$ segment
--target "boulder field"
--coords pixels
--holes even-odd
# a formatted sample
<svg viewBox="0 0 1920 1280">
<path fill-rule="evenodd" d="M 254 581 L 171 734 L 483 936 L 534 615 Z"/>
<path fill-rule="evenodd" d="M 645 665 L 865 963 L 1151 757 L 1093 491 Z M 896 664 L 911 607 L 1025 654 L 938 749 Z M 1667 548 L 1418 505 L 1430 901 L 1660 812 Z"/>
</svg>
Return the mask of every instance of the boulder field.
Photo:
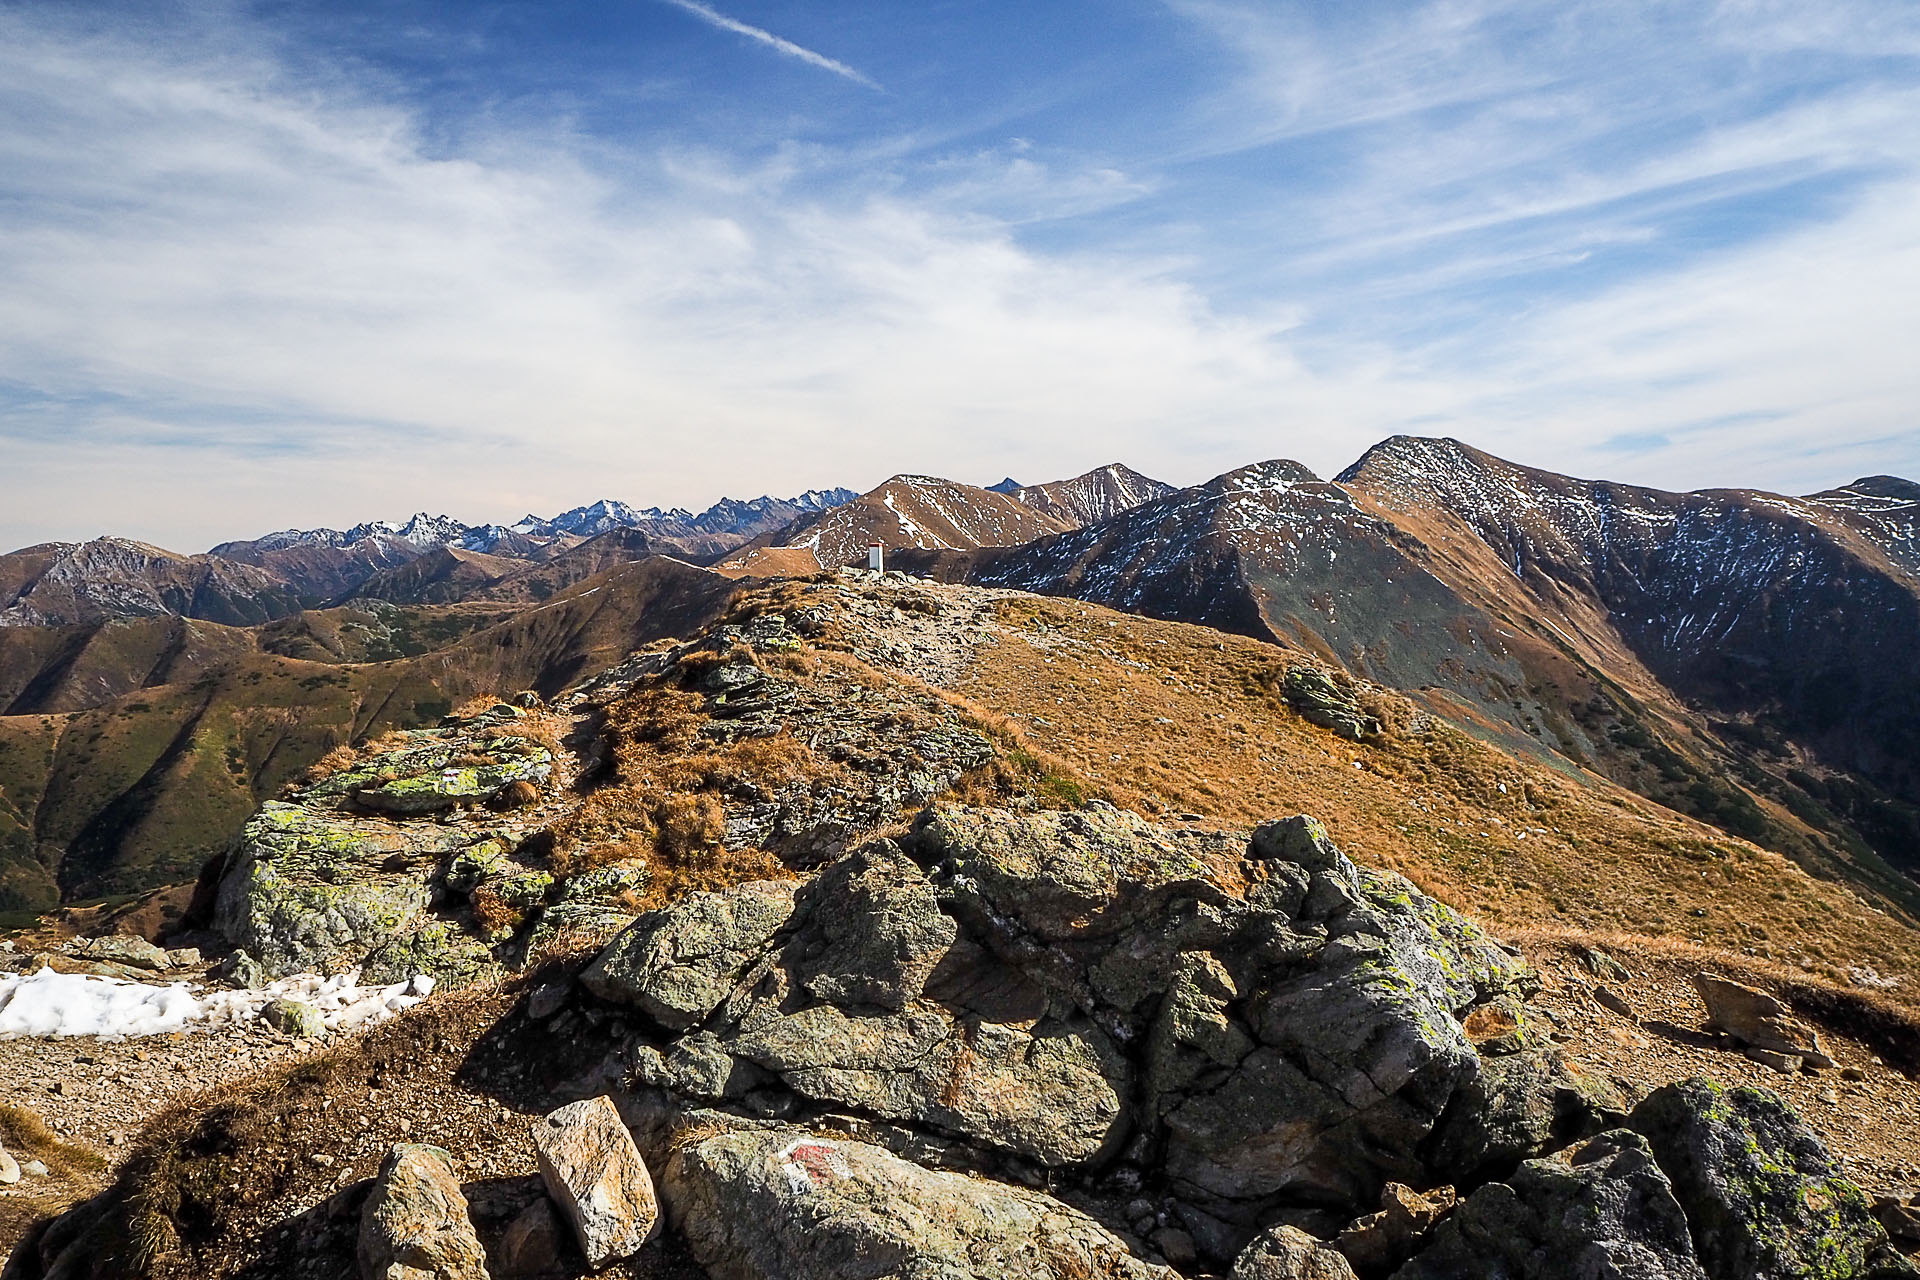
<svg viewBox="0 0 1920 1280">
<path fill-rule="evenodd" d="M 578 975 L 591 1000 L 626 1007 L 654 1032 L 634 1037 L 603 1076 L 657 1171 L 668 1216 L 710 1275 L 726 1280 L 925 1277 L 1359 1276 L 1363 1278 L 1916 1276 L 1810 1132 L 1772 1094 L 1693 1081 L 1664 1088 L 1630 1109 L 1609 1083 L 1581 1075 L 1528 1014 L 1529 970 L 1477 927 L 1396 875 L 1355 866 L 1310 817 L 1267 823 L 1248 836 L 1165 828 L 1098 804 L 1070 812 L 930 807 L 902 836 L 861 846 L 804 884 L 763 881 L 688 897 L 639 918 Z"/>
</svg>

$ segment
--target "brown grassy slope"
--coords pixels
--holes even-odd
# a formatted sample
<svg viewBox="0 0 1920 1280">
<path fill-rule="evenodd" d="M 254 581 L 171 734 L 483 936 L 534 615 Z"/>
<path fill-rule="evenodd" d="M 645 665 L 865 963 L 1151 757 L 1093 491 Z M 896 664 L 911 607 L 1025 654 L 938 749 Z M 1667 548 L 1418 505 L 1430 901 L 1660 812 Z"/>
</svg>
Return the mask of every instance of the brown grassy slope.
<svg viewBox="0 0 1920 1280">
<path fill-rule="evenodd" d="M 695 631 L 723 609 L 734 588 L 726 579 L 676 562 L 659 560 L 625 566 L 435 652 L 400 661 L 341 666 L 250 652 L 184 683 L 142 690 L 67 717 L 0 717 L 0 910 L 46 909 L 55 885 L 66 900 L 136 891 L 193 877 L 201 862 L 230 838 L 258 804 L 327 752 L 392 728 L 431 724 L 459 703 L 480 693 L 534 688 L 549 694 L 619 660 L 637 646 L 662 636 Z"/>
<path fill-rule="evenodd" d="M 1084 785 L 1146 813 L 1195 813 L 1212 822 L 1243 824 L 1300 811 L 1319 815 L 1356 859 L 1393 868 L 1497 930 L 1530 927 L 1615 929 L 1787 961 L 1843 981 L 1850 966 L 1870 965 L 1920 980 L 1920 931 L 1839 884 L 1815 879 L 1784 858 L 1661 807 L 1592 775 L 1562 773 L 1482 743 L 1388 693 L 1368 695 L 1391 729 L 1379 742 L 1359 746 L 1304 722 L 1275 693 L 1282 670 L 1303 656 L 1265 643 L 1184 625 L 1155 622 L 1067 600 L 1014 596 L 995 602 L 985 645 L 966 645 L 967 661 L 941 682 L 972 703 L 1008 716 L 1023 741 L 1065 762 Z M 860 645 L 858 633 L 843 628 L 820 643 Z M 944 590 L 911 586 L 901 594 Z"/>
</svg>

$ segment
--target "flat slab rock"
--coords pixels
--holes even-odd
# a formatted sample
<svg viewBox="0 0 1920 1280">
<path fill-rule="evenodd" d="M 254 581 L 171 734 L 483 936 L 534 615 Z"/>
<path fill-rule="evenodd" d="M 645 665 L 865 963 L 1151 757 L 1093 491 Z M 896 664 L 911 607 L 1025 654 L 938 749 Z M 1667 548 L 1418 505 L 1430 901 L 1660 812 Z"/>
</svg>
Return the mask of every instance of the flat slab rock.
<svg viewBox="0 0 1920 1280">
<path fill-rule="evenodd" d="M 549 1194 L 572 1225 L 588 1263 L 596 1269 L 636 1253 L 658 1230 L 659 1214 L 653 1182 L 630 1133 L 610 1099 L 599 1097 L 563 1106 L 534 1125 L 532 1137 L 540 1172 Z"/>
<path fill-rule="evenodd" d="M 1086 1216 L 1043 1193 L 953 1173 L 928 1170 L 864 1143 L 823 1138 L 798 1129 L 775 1127 L 722 1133 L 680 1146 L 664 1170 L 663 1188 L 681 1233 L 714 1280 L 1177 1280 L 1177 1273 L 1134 1257 L 1123 1241 Z"/>
</svg>

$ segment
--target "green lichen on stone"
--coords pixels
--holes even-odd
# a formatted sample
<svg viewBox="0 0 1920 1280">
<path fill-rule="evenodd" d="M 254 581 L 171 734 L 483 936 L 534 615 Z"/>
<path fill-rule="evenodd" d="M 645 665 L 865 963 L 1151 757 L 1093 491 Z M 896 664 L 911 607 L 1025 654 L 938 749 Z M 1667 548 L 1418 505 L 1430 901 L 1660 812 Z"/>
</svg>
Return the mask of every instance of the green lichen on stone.
<svg viewBox="0 0 1920 1280">
<path fill-rule="evenodd" d="M 442 854 L 471 840 L 471 833 L 437 826 L 403 827 L 365 821 L 270 801 L 246 824 L 231 853 L 216 901 L 215 926 L 229 942 L 254 954 L 269 978 L 307 971 L 327 973 L 352 967 L 368 949 L 408 930 L 426 914 L 431 898 L 427 872 Z"/>
<path fill-rule="evenodd" d="M 547 749 L 528 739 L 511 737 L 488 740 L 468 754 L 486 756 L 486 763 L 451 763 L 458 758 L 451 752 L 425 753 L 404 767 L 398 764 L 386 771 L 395 774 L 390 780 L 360 787 L 353 794 L 354 802 L 363 807 L 401 815 L 425 814 L 488 800 L 514 781 L 543 782 L 552 774 L 552 755 Z"/>
<path fill-rule="evenodd" d="M 1659 1089 L 1638 1107 L 1628 1123 L 1648 1139 L 1686 1209 L 1702 1261 L 1711 1277 L 1749 1276 L 1757 1280 L 1859 1280 L 1903 1274 L 1888 1260 L 1886 1236 L 1862 1190 L 1840 1175 L 1830 1155 L 1809 1128 L 1775 1094 L 1750 1086 L 1726 1088 L 1704 1079 L 1693 1079 Z"/>
<path fill-rule="evenodd" d="M 432 977 L 440 990 L 455 989 L 497 979 L 505 973 L 489 946 L 453 922 L 433 918 L 411 932 L 392 938 L 368 954 L 361 979 L 368 984 L 393 984 L 422 974 Z"/>
</svg>

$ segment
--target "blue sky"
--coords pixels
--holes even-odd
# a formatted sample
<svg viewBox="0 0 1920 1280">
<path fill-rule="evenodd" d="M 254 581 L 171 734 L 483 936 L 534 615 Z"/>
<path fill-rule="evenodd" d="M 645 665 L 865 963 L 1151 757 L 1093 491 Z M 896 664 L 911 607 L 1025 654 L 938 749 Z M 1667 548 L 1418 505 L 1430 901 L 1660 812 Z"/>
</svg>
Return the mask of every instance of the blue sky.
<svg viewBox="0 0 1920 1280">
<path fill-rule="evenodd" d="M 1254 459 L 1291 456 L 1328 475 L 1390 433 L 1452 434 L 1524 463 L 1669 487 L 1744 485 L 1802 493 L 1873 472 L 1920 472 L 1920 7 L 1903 0 L 1379 3 L 820 3 L 816 0 L 55 4 L 0 0 L 0 545 L 118 532 L 189 550 L 232 536 L 433 509 L 478 522 L 601 497 L 698 507 L 721 495 L 873 483 L 904 469 L 975 481 L 1051 479 L 1116 459 L 1184 484 Z"/>
</svg>

